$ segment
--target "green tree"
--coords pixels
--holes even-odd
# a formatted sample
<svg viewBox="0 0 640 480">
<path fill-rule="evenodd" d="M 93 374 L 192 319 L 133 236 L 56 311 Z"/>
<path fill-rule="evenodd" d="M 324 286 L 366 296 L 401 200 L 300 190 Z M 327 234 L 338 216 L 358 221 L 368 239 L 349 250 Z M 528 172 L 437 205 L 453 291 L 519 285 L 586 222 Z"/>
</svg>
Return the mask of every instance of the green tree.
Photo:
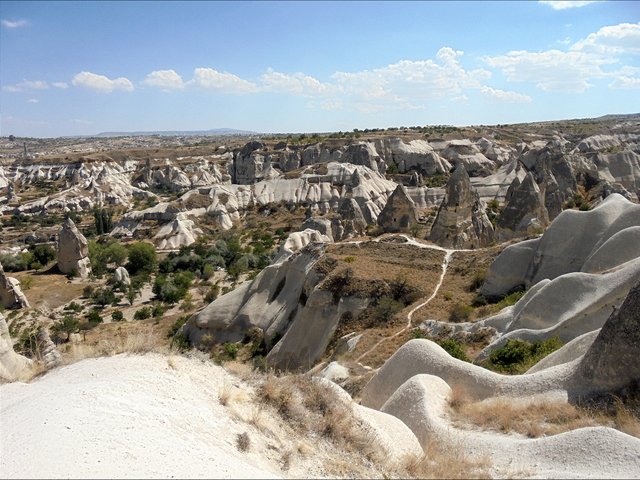
<svg viewBox="0 0 640 480">
<path fill-rule="evenodd" d="M 70 315 L 65 315 L 62 320 L 53 326 L 52 330 L 54 334 L 58 335 L 61 333 L 66 333 L 66 339 L 68 342 L 70 334 L 78 331 L 80 325 L 78 320 L 74 316 Z"/>
<path fill-rule="evenodd" d="M 148 273 L 152 272 L 155 267 L 157 260 L 155 248 L 153 245 L 145 242 L 136 242 L 128 246 L 128 256 L 129 260 L 126 267 L 131 276 L 141 272 Z"/>
</svg>

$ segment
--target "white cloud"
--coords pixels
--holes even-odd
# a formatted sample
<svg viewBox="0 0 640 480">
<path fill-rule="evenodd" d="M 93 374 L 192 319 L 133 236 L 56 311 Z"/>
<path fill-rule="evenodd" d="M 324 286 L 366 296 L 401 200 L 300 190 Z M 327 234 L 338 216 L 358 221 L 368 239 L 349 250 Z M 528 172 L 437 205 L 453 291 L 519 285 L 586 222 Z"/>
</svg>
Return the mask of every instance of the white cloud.
<svg viewBox="0 0 640 480">
<path fill-rule="evenodd" d="M 615 79 L 607 86 L 614 89 L 640 89 L 640 68 L 637 67 L 625 66 L 614 72 L 610 75 Z"/>
<path fill-rule="evenodd" d="M 70 86 L 65 82 L 53 82 L 52 85 L 57 88 L 62 89 L 66 89 Z"/>
<path fill-rule="evenodd" d="M 631 54 L 640 55 L 640 22 L 635 24 L 627 23 L 602 27 L 595 33 L 589 34 L 585 39 L 578 42 L 571 47 L 571 50 L 597 53 L 606 55 L 615 54 Z"/>
<path fill-rule="evenodd" d="M 158 70 L 150 73 L 141 83 L 145 85 L 157 87 L 167 90 L 174 89 L 181 89 L 185 85 L 181 76 L 173 70 Z"/>
<path fill-rule="evenodd" d="M 481 93 L 493 99 L 506 102 L 515 103 L 528 103 L 532 101 L 532 99 L 530 96 L 511 91 L 505 91 L 500 89 L 496 89 L 488 86 L 483 86 L 479 89 Z"/>
<path fill-rule="evenodd" d="M 265 90 L 270 91 L 294 94 L 295 95 L 312 96 L 325 95 L 338 92 L 341 87 L 327 83 L 323 83 L 311 76 L 306 75 L 302 73 L 287 74 L 275 71 L 270 68 L 260 77 Z"/>
<path fill-rule="evenodd" d="M 550 6 L 555 10 L 562 10 L 574 8 L 578 8 L 586 6 L 593 3 L 597 3 L 597 0 L 574 0 L 576 1 L 568 0 L 539 0 L 539 3 Z"/>
<path fill-rule="evenodd" d="M 120 77 L 115 79 L 110 79 L 103 75 L 99 75 L 91 72 L 83 71 L 74 76 L 71 83 L 75 86 L 82 87 L 101 92 L 108 93 L 114 90 L 119 90 L 130 91 L 134 90 L 134 86 L 130 80 L 124 77 Z"/>
<path fill-rule="evenodd" d="M 25 90 L 41 90 L 49 88 L 47 82 L 40 80 L 36 80 L 34 81 L 26 79 L 14 85 L 9 85 L 2 88 L 4 91 L 13 92 L 21 92 Z"/>
<path fill-rule="evenodd" d="M 27 100 L 27 104 L 28 103 L 34 104 L 39 103 L 39 100 L 35 98 L 31 98 Z"/>
<path fill-rule="evenodd" d="M 222 93 L 231 93 L 238 94 L 255 93 L 259 91 L 258 86 L 253 83 L 243 79 L 235 75 L 226 72 L 222 72 L 209 68 L 196 68 L 194 71 L 194 78 L 189 82 L 203 89 L 218 91 Z"/>
<path fill-rule="evenodd" d="M 519 82 L 534 82 L 536 87 L 549 92 L 554 91 L 570 93 L 582 93 L 593 85 L 589 81 L 608 75 L 600 68 L 604 65 L 616 63 L 616 59 L 575 51 L 566 52 L 557 50 L 549 50 L 542 52 L 512 51 L 502 55 L 483 58 L 488 65 L 501 69 L 506 76 L 508 81 Z"/>
<path fill-rule="evenodd" d="M 10 29 L 14 29 L 23 27 L 28 25 L 28 22 L 25 20 L 13 20 L 2 19 L 0 22 L 3 26 Z"/>
<path fill-rule="evenodd" d="M 424 108 L 424 101 L 445 97 L 453 97 L 461 95 L 467 89 L 479 89 L 482 85 L 482 81 L 491 77 L 491 73 L 485 69 L 465 70 L 458 60 L 464 53 L 445 46 L 436 53 L 436 60 L 402 60 L 384 67 L 356 72 L 336 72 L 332 77 L 344 90 L 348 95 L 360 102 L 369 102 L 366 106 L 359 103 L 361 111 L 378 111 L 380 106 L 390 109 L 401 108 Z"/>
</svg>

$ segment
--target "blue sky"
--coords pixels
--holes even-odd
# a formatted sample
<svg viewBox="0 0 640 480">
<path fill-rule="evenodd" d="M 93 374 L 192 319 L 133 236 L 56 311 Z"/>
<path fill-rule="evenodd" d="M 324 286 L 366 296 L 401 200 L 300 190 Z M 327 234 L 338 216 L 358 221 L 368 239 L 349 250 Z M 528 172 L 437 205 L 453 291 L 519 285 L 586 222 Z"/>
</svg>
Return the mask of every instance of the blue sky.
<svg viewBox="0 0 640 480">
<path fill-rule="evenodd" d="M 39 136 L 88 135 L 105 131 L 174 130 L 200 130 L 225 127 L 268 132 L 319 132 L 397 126 L 440 124 L 467 125 L 524 122 L 640 112 L 640 2 L 209 2 L 0 2 L 0 135 Z"/>
</svg>

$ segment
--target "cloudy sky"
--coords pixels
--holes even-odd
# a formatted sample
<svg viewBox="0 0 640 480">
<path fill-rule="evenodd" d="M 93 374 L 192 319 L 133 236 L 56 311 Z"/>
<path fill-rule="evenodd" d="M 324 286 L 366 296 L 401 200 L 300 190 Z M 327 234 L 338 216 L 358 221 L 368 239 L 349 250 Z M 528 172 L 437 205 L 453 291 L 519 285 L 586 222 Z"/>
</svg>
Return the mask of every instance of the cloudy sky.
<svg viewBox="0 0 640 480">
<path fill-rule="evenodd" d="M 108 131 L 195 130 L 227 127 L 264 132 L 320 132 L 383 127 L 440 124 L 465 125 L 507 123 L 600 116 L 607 113 L 640 113 L 640 2 L 537 1 L 519 2 L 146 2 L 0 2 L 0 135 L 41 136 L 85 135 Z"/>
</svg>

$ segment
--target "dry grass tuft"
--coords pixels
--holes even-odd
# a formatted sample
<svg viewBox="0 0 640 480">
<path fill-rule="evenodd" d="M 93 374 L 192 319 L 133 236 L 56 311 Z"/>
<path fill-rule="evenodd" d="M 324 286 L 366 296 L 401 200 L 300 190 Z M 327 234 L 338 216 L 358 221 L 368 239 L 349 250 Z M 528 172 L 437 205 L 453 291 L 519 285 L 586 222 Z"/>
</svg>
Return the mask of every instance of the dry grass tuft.
<svg viewBox="0 0 640 480">
<path fill-rule="evenodd" d="M 491 464 L 487 458 L 479 458 L 465 457 L 464 450 L 461 446 L 451 448 L 451 446 L 444 448 L 432 440 L 428 445 L 423 455 L 419 456 L 410 456 L 406 457 L 400 468 L 400 473 L 404 476 L 416 478 L 455 479 L 478 478 L 490 478 L 489 468 Z"/>
<path fill-rule="evenodd" d="M 249 450 L 251 443 L 249 435 L 246 431 L 242 433 L 237 435 L 236 441 L 236 445 L 239 451 L 245 452 Z"/>
<path fill-rule="evenodd" d="M 301 436 L 315 439 L 323 437 L 342 452 L 360 455 L 369 462 L 380 463 L 386 461 L 386 455 L 376 443 L 371 433 L 354 418 L 351 405 L 343 401 L 328 387 L 304 375 L 294 375 L 279 377 L 268 373 L 258 388 L 258 395 L 265 403 L 275 409 L 282 419 L 291 425 Z M 297 449 L 307 449 L 300 444 Z"/>
<path fill-rule="evenodd" d="M 218 399 L 221 405 L 227 406 L 233 403 L 240 402 L 244 402 L 248 400 L 248 395 L 242 390 L 235 386 L 230 384 L 225 380 L 220 388 L 218 395 Z"/>
<path fill-rule="evenodd" d="M 557 434 L 579 428 L 602 425 L 615 428 L 634 436 L 640 437 L 640 419 L 621 400 L 616 400 L 609 410 L 575 406 L 564 401 L 493 398 L 479 402 L 462 401 L 450 402 L 452 419 L 459 426 L 471 424 L 481 429 L 507 433 L 515 432 L 533 438 Z"/>
</svg>

